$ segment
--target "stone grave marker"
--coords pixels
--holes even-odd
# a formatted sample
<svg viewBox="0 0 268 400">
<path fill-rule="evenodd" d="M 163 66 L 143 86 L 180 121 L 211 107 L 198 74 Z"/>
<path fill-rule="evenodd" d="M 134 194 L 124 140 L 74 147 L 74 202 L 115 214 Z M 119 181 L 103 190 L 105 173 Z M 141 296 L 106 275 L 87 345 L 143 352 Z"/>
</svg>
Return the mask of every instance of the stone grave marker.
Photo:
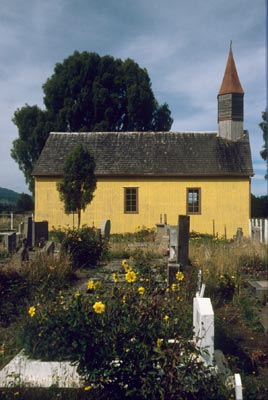
<svg viewBox="0 0 268 400">
<path fill-rule="evenodd" d="M 39 243 L 41 240 L 48 241 L 48 221 L 43 221 L 39 222 L 34 222 L 33 225 L 33 237 L 34 237 L 33 241 L 35 244 L 35 245 Z"/>
<path fill-rule="evenodd" d="M 262 301 L 266 298 L 268 301 L 268 280 L 264 280 L 256 281 L 251 280 L 249 283 L 251 289 L 254 295 L 261 301 Z"/>
<path fill-rule="evenodd" d="M 193 316 L 194 336 L 194 340 L 198 348 L 200 349 L 204 363 L 208 366 L 213 365 L 214 357 L 214 314 L 210 298 L 199 297 L 195 297 L 193 304 Z"/>
<path fill-rule="evenodd" d="M 189 261 L 189 235 L 190 221 L 190 217 L 185 215 L 179 215 L 178 222 L 178 248 L 177 263 L 182 264 L 182 266 L 187 266 Z"/>
<path fill-rule="evenodd" d="M 173 262 L 177 263 L 178 256 L 178 226 L 174 226 L 170 225 L 169 228 L 169 262 Z"/>
<path fill-rule="evenodd" d="M 109 220 L 105 220 L 102 222 L 101 229 L 101 234 L 105 240 L 109 240 L 111 228 L 111 221 Z"/>
<path fill-rule="evenodd" d="M 16 233 L 14 232 L 10 233 L 5 233 L 4 236 L 4 244 L 6 249 L 8 253 L 14 253 L 16 250 Z"/>
<path fill-rule="evenodd" d="M 27 241 L 27 245 L 30 247 L 34 246 L 33 245 L 33 231 L 32 227 L 33 223 L 32 218 L 31 216 L 28 216 L 24 218 L 24 236 Z"/>
<path fill-rule="evenodd" d="M 242 386 L 241 377 L 239 373 L 237 373 L 234 375 L 235 385 L 235 390 L 236 400 L 243 400 Z"/>
</svg>

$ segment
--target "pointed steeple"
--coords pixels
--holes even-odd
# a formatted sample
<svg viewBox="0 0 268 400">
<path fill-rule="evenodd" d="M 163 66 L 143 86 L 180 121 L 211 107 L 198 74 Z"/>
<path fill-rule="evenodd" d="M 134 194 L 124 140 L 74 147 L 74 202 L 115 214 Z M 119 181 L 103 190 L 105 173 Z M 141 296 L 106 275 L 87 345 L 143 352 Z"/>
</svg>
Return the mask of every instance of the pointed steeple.
<svg viewBox="0 0 268 400">
<path fill-rule="evenodd" d="M 231 41 L 230 47 L 229 54 L 223 79 L 218 95 L 226 94 L 231 93 L 235 93 L 244 94 L 244 92 L 239 79 L 235 63 L 233 56 L 232 47 L 232 43 Z"/>
<path fill-rule="evenodd" d="M 231 43 L 225 71 L 221 86 L 218 95 L 218 113 L 219 135 L 220 136 L 226 139 L 233 140 L 237 140 L 243 136 L 243 102 L 244 92 L 239 79 L 232 51 L 232 45 Z"/>
</svg>

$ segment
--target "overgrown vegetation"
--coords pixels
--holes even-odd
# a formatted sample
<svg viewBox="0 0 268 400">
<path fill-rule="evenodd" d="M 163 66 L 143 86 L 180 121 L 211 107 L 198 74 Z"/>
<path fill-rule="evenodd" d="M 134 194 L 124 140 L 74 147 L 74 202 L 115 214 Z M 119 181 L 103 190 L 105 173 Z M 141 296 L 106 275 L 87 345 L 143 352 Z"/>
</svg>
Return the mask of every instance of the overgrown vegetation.
<svg viewBox="0 0 268 400">
<path fill-rule="evenodd" d="M 69 256 L 71 264 L 73 270 L 80 268 L 86 268 L 95 267 L 99 261 L 103 258 L 107 252 L 107 245 L 106 241 L 102 237 L 100 232 L 93 227 L 84 226 L 80 229 L 74 228 L 67 228 L 62 230 L 61 228 L 53 229 L 50 236 L 60 243 L 61 252 Z"/>
<path fill-rule="evenodd" d="M 192 336 L 192 300 L 195 294 L 197 282 L 197 273 L 201 268 L 206 289 L 205 295 L 211 297 L 215 313 L 216 335 L 216 348 L 222 349 L 233 372 L 241 372 L 244 389 L 244 399 L 266 399 L 267 343 L 267 338 L 257 316 L 262 303 L 250 296 L 248 280 L 257 275 L 258 279 L 267 276 L 267 249 L 263 246 L 254 246 L 247 242 L 233 243 L 193 234 L 190 243 L 190 256 L 191 264 L 178 279 L 175 285 L 167 288 L 165 263 L 161 262 L 154 240 L 154 232 L 143 227 L 134 235 L 112 236 L 107 259 L 114 259 L 116 251 L 121 260 L 110 264 L 116 266 L 105 270 L 103 263 L 93 269 L 80 269 L 85 264 L 83 260 L 74 267 L 70 250 L 72 243 L 86 253 L 83 242 L 98 248 L 99 242 L 93 228 L 83 227 L 84 231 L 56 229 L 51 233 L 63 243 L 67 240 L 68 245 L 57 259 L 42 257 L 20 271 L 1 271 L 3 296 L 1 300 L 1 313 L 5 314 L 6 322 L 0 329 L 0 342 L 1 348 L 0 365 L 4 365 L 19 348 L 23 347 L 33 356 L 45 359 L 68 359 L 76 363 L 85 380 L 85 390 L 75 392 L 52 389 L 50 398 L 147 399 L 226 399 L 233 395 L 221 383 L 218 376 L 211 375 L 199 361 L 199 354 L 189 340 Z M 86 281 L 78 286 L 74 273 L 78 269 L 79 274 L 85 270 Z M 14 398 L 15 387 L 0 394 L 6 399 Z M 23 388 L 18 390 L 23 398 L 31 399 L 31 392 Z M 21 300 L 19 310 L 14 305 L 19 296 Z M 129 253 L 120 267 L 124 252 Z M 168 343 L 169 338 L 176 339 L 172 344 Z"/>
</svg>

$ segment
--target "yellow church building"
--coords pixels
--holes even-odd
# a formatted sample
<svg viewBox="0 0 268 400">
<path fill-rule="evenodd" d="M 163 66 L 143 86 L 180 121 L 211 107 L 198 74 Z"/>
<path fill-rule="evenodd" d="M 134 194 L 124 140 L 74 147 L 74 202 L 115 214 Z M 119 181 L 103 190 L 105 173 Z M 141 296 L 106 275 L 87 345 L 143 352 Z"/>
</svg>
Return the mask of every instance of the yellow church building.
<svg viewBox="0 0 268 400">
<path fill-rule="evenodd" d="M 253 171 L 248 132 L 243 128 L 243 101 L 244 93 L 237 72 L 231 47 L 221 87 L 218 96 L 218 132 L 213 133 L 155 132 L 102 132 L 72 133 L 51 133 L 35 166 L 33 173 L 35 180 L 35 221 L 48 221 L 49 228 L 58 227 L 73 226 L 73 215 L 65 214 L 63 204 L 60 200 L 57 183 L 61 180 L 65 158 L 77 143 L 82 143 L 94 158 L 96 165 L 97 188 L 93 200 L 81 215 L 81 224 L 100 227 L 103 220 L 107 219 L 111 220 L 111 233 L 134 232 L 138 226 L 154 227 L 160 220 L 160 215 L 166 215 L 167 222 L 173 225 L 177 224 L 178 215 L 190 215 L 190 230 L 201 233 L 225 235 L 229 238 L 234 236 L 238 228 L 242 228 L 244 235 L 248 236 L 248 226 L 250 215 L 250 184 Z"/>
</svg>

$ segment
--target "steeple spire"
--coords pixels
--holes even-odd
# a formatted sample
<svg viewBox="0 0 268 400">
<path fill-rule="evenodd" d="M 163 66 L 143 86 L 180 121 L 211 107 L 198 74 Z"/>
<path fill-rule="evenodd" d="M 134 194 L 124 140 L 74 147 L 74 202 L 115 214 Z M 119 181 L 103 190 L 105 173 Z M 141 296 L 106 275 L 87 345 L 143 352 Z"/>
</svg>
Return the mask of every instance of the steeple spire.
<svg viewBox="0 0 268 400">
<path fill-rule="evenodd" d="M 218 114 L 219 132 L 219 136 L 231 140 L 236 140 L 243 136 L 243 100 L 244 92 L 239 79 L 232 51 L 232 42 L 231 40 L 228 58 L 223 79 L 218 95 Z"/>
<path fill-rule="evenodd" d="M 218 95 L 220 95 L 230 93 L 237 93 L 244 94 L 244 92 L 239 79 L 236 67 L 233 56 L 232 47 L 232 42 L 231 40 L 229 54 L 223 79 Z"/>
</svg>

